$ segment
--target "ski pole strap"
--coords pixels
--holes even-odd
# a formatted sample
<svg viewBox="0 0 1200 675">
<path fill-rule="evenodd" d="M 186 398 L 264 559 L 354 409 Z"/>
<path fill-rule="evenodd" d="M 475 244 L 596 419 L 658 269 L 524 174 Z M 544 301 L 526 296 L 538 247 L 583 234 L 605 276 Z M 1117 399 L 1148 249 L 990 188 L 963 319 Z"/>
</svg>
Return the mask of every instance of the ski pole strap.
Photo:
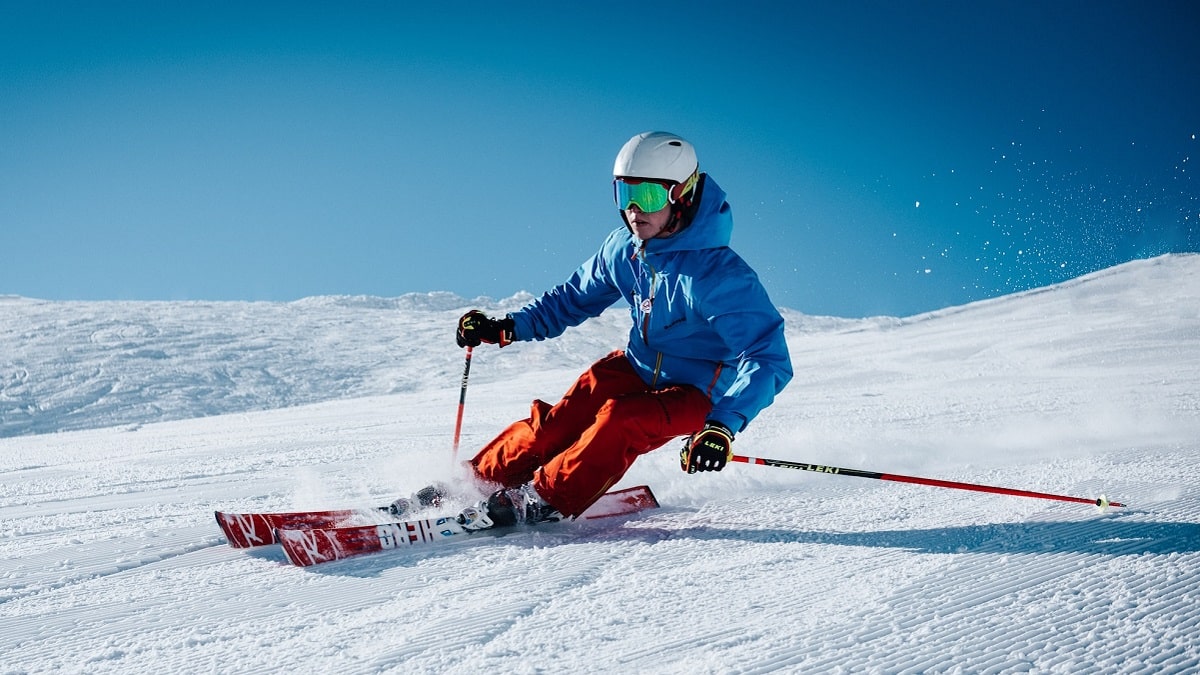
<svg viewBox="0 0 1200 675">
<path fill-rule="evenodd" d="M 924 485 L 946 488 L 1061 501 L 1090 504 L 1103 508 L 1110 506 L 1124 508 L 1125 504 L 1109 501 L 1103 496 L 1094 499 L 1053 494 L 969 483 L 867 471 L 830 466 L 746 456 L 732 455 L 731 461 L 744 463 L 822 473 Z"/>
</svg>

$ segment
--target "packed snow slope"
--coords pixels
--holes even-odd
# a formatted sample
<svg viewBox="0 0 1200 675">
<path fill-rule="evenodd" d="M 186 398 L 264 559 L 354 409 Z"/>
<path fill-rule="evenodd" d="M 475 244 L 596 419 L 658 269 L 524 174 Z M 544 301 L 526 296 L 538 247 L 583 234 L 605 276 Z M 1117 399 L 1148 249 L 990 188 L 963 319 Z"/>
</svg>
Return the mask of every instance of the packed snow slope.
<svg viewBox="0 0 1200 675">
<path fill-rule="evenodd" d="M 1200 671 L 1200 256 L 1180 254 L 1131 263 L 1056 286 L 908 318 L 845 320 L 786 313 L 796 377 L 785 394 L 734 442 L 739 454 L 1118 500 L 1129 508 L 1113 509 L 737 464 L 717 474 L 687 476 L 678 470 L 675 443 L 640 460 L 621 485 L 651 484 L 664 507 L 630 518 L 566 525 L 378 555 L 305 569 L 288 566 L 277 546 L 248 551 L 227 547 L 211 511 L 371 506 L 457 473 L 449 456 L 463 360 L 451 337 L 455 318 L 470 306 L 500 312 L 528 298 L 466 300 L 444 295 L 313 299 L 292 303 L 72 303 L 0 298 L 0 541 L 0 673 L 325 672 L 352 673 L 589 673 L 938 672 L 1159 673 Z M 467 398 L 462 455 L 470 454 L 539 397 L 555 400 L 584 365 L 622 343 L 626 318 L 617 310 L 554 341 L 477 349 Z"/>
</svg>

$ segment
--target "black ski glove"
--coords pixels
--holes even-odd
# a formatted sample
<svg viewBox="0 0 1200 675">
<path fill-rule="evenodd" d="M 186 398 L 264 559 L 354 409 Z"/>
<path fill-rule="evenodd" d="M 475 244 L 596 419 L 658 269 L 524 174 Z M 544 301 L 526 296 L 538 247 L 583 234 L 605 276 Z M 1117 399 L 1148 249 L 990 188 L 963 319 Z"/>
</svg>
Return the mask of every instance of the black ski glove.
<svg viewBox="0 0 1200 675">
<path fill-rule="evenodd" d="M 461 347 L 478 346 L 482 343 L 496 344 L 503 348 L 514 340 L 514 322 L 512 318 L 494 319 L 489 317 L 477 310 L 472 310 L 461 317 L 458 323 L 456 334 L 457 345 Z"/>
<path fill-rule="evenodd" d="M 681 469 L 689 473 L 708 471 L 719 471 L 723 469 L 732 454 L 733 433 L 721 423 L 709 420 L 702 430 L 692 435 L 685 443 L 680 453 Z"/>
</svg>

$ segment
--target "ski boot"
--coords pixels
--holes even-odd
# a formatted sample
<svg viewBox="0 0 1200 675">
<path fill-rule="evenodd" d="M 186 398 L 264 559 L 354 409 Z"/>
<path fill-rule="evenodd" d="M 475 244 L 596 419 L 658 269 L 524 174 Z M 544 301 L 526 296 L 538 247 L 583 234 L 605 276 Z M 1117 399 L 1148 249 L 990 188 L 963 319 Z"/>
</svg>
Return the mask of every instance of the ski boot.
<svg viewBox="0 0 1200 675">
<path fill-rule="evenodd" d="M 401 497 L 392 502 L 388 508 L 388 512 L 395 517 L 402 517 L 421 509 L 440 506 L 447 495 L 447 487 L 441 483 L 436 483 L 423 488 L 410 497 Z"/>
<path fill-rule="evenodd" d="M 489 529 L 495 527 L 508 527 L 519 524 L 535 524 L 541 522 L 552 522 L 562 520 L 565 516 L 539 496 L 531 482 L 515 488 L 506 488 L 498 490 L 484 500 L 463 510 L 457 519 L 464 529 L 471 530 Z"/>
</svg>

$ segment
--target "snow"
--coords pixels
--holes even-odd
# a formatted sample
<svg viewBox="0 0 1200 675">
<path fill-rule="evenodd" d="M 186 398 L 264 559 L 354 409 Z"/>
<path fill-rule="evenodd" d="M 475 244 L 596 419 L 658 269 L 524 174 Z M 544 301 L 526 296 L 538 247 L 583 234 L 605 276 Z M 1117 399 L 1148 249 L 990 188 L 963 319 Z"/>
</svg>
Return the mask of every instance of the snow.
<svg viewBox="0 0 1200 675">
<path fill-rule="evenodd" d="M 467 300 L 443 293 L 382 298 L 313 298 L 293 303 L 53 302 L 0 296 L 0 613 L 0 673 L 317 672 L 361 673 L 594 672 L 1163 673 L 1200 668 L 1200 255 L 1174 255 L 1130 263 L 1048 288 L 911 317 L 852 320 L 785 312 L 797 379 L 734 445 L 739 454 L 1122 501 L 1130 507 L 1113 509 L 739 464 L 714 475 L 680 473 L 675 443 L 640 460 L 620 485 L 651 484 L 664 507 L 640 516 L 382 554 L 305 569 L 288 566 L 277 547 L 238 551 L 225 546 L 211 511 L 370 506 L 456 474 L 450 449 L 463 361 L 451 337 L 454 319 L 469 306 L 500 312 L 529 298 Z M 467 456 L 540 397 L 554 400 L 586 364 L 623 343 L 626 317 L 616 310 L 553 341 L 476 349 L 467 399 L 462 454 Z"/>
</svg>

